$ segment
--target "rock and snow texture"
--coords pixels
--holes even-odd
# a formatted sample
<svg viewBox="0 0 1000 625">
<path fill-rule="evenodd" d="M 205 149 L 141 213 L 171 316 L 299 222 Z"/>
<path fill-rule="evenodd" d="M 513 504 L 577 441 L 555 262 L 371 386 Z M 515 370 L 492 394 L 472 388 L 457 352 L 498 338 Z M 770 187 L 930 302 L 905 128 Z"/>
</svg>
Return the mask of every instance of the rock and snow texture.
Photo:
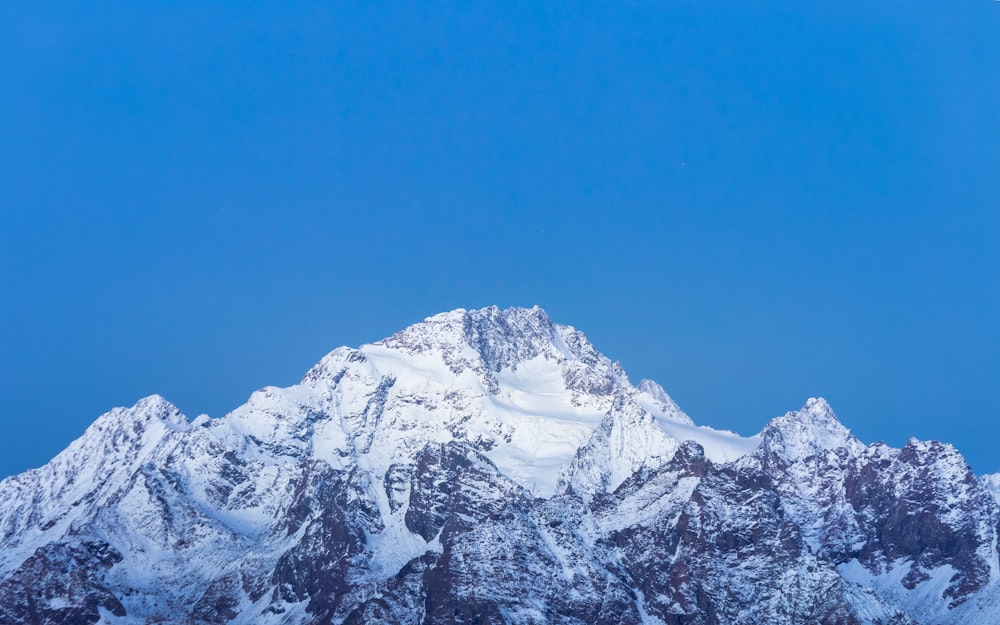
<svg viewBox="0 0 1000 625">
<path fill-rule="evenodd" d="M 580 331 L 553 323 L 539 308 L 501 310 L 495 308 L 439 314 L 369 346 L 335 349 L 291 388 L 264 388 L 226 417 L 189 421 L 158 395 L 103 415 L 71 446 L 45 466 L 0 482 L 0 624 L 336 624 L 759 624 L 997 624 L 1000 611 L 998 476 L 976 477 L 950 445 L 912 440 L 902 449 L 863 444 L 838 422 L 826 401 L 811 398 L 802 409 L 775 419 L 754 438 L 696 426 L 656 383 L 644 380 L 634 387 L 619 366 L 596 351 Z"/>
</svg>

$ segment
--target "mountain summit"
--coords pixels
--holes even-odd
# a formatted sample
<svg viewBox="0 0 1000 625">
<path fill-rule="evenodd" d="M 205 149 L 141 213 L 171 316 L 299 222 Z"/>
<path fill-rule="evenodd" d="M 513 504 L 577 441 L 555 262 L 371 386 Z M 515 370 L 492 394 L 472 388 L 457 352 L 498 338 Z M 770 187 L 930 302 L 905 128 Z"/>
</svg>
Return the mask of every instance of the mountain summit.
<svg viewBox="0 0 1000 625">
<path fill-rule="evenodd" d="M 913 441 L 901 450 L 858 442 L 821 398 L 770 422 L 758 436 L 747 437 L 695 425 L 655 381 L 632 385 L 621 367 L 597 351 L 580 331 L 554 322 L 540 308 L 491 308 L 440 313 L 373 344 L 331 351 L 293 387 L 262 389 L 225 417 L 189 420 L 158 395 L 107 413 L 46 466 L 0 481 L 0 623 L 398 624 L 506 623 L 719 625 L 733 623 L 813 624 L 992 624 L 1000 610 L 999 519 L 996 478 L 977 478 L 951 446 Z"/>
</svg>

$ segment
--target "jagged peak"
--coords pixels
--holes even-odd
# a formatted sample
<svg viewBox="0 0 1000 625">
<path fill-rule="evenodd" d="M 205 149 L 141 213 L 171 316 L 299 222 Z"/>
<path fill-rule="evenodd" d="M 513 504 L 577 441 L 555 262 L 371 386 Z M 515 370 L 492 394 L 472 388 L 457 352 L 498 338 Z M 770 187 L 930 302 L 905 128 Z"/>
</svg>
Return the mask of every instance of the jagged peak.
<svg viewBox="0 0 1000 625">
<path fill-rule="evenodd" d="M 662 412 L 662 416 L 689 425 L 693 425 L 693 422 L 688 415 L 684 413 L 678 405 L 658 383 L 649 379 L 643 379 L 635 386 L 639 392 L 652 398 L 657 408 Z"/>
<path fill-rule="evenodd" d="M 639 391 L 646 393 L 659 401 L 668 404 L 676 405 L 660 384 L 650 379 L 642 378 L 636 386 Z"/>
<path fill-rule="evenodd" d="M 961 467 L 971 473 L 971 469 L 964 457 L 959 450 L 949 443 L 933 440 L 924 441 L 911 436 L 899 452 L 899 460 L 917 465 L 938 464 L 945 464 Z"/>
<path fill-rule="evenodd" d="M 780 429 L 792 426 L 803 426 L 826 429 L 837 432 L 850 432 L 841 423 L 836 416 L 830 404 L 823 398 L 810 397 L 799 410 L 789 412 L 772 420 L 765 429 Z"/>
<path fill-rule="evenodd" d="M 176 432 L 187 432 L 192 427 L 187 418 L 177 407 L 160 395 L 154 394 L 139 399 L 132 407 L 116 407 L 97 418 L 84 432 L 65 449 L 43 466 L 9 478 L 12 483 L 30 476 L 56 483 L 58 475 L 71 475 L 65 486 L 72 486 L 74 482 L 81 482 L 81 475 L 91 475 L 92 485 L 97 486 L 111 469 L 128 470 L 127 463 L 118 463 L 121 459 L 143 447 L 154 445 L 164 437 Z"/>
<path fill-rule="evenodd" d="M 557 342 L 555 326 L 545 311 L 538 307 L 501 309 L 495 305 L 486 308 L 469 310 L 462 308 L 434 315 L 408 327 L 374 344 L 413 354 L 437 351 L 449 356 L 468 349 L 473 350 L 487 367 L 495 371 L 533 357 L 544 351 L 551 351 Z"/>
<path fill-rule="evenodd" d="M 831 406 L 826 399 L 819 397 L 809 397 L 806 401 L 802 408 L 798 413 L 803 415 L 807 415 L 816 419 L 838 421 Z"/>
<path fill-rule="evenodd" d="M 386 355 L 386 351 L 408 358 L 440 360 L 456 376 L 467 370 L 475 371 L 490 391 L 496 391 L 495 374 L 507 369 L 516 370 L 522 363 L 540 357 L 560 362 L 566 367 L 568 379 L 579 379 L 582 371 L 589 371 L 583 377 L 595 375 L 607 381 L 597 386 L 610 387 L 628 386 L 628 378 L 618 363 L 612 361 L 597 350 L 582 332 L 570 326 L 554 323 L 546 312 L 539 306 L 502 308 L 491 306 L 479 309 L 460 308 L 431 316 L 388 337 L 356 348 L 339 347 L 330 352 L 305 374 L 301 382 L 307 384 L 323 384 L 337 381 L 346 368 L 362 364 L 371 357 L 380 362 L 379 354 Z M 656 400 L 667 399 L 665 413 L 681 412 L 663 392 Z"/>
<path fill-rule="evenodd" d="M 336 382 L 346 367 L 352 363 L 364 363 L 368 358 L 359 350 L 351 347 L 341 346 L 331 351 L 309 370 L 301 380 L 302 384 L 316 383 L 322 380 Z"/>
<path fill-rule="evenodd" d="M 762 439 L 761 448 L 766 451 L 778 451 L 790 461 L 806 458 L 821 450 L 833 450 L 845 448 L 857 451 L 865 447 L 838 419 L 829 403 L 825 399 L 810 397 L 800 410 L 789 412 L 772 420 L 760 433 Z"/>
<path fill-rule="evenodd" d="M 583 333 L 570 326 L 555 324 L 540 307 L 502 309 L 492 306 L 474 310 L 459 309 L 429 317 L 385 339 L 359 348 L 369 356 L 376 355 L 383 350 L 390 350 L 407 358 L 439 358 L 451 372 L 457 375 L 465 371 L 475 371 L 490 393 L 498 390 L 496 375 L 505 370 L 516 371 L 522 363 L 541 358 L 557 362 L 563 366 L 568 386 L 576 390 L 570 380 L 583 381 L 580 385 L 601 394 L 628 384 L 628 379 L 621 367 L 597 351 Z"/>
<path fill-rule="evenodd" d="M 122 425 L 130 425 L 137 431 L 145 428 L 149 423 L 160 422 L 169 429 L 177 431 L 183 431 L 188 429 L 189 423 L 188 419 L 176 406 L 159 394 L 153 394 L 139 399 L 132 407 L 121 407 L 115 408 L 98 418 L 93 426 L 99 425 L 103 427 Z"/>
<path fill-rule="evenodd" d="M 131 409 L 138 413 L 144 413 L 148 415 L 173 424 L 182 424 L 187 422 L 186 418 L 181 412 L 177 406 L 159 394 L 153 394 L 142 398 L 137 401 Z"/>
</svg>

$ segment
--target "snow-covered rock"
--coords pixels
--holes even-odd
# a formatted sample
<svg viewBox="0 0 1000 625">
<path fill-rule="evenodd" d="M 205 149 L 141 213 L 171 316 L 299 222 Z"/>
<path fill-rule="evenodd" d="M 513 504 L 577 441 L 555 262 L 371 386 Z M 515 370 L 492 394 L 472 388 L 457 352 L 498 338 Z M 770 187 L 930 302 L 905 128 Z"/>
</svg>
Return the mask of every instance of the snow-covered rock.
<svg viewBox="0 0 1000 625">
<path fill-rule="evenodd" d="M 911 441 L 901 450 L 861 443 L 841 425 L 825 401 L 811 398 L 802 409 L 774 420 L 753 438 L 696 425 L 656 382 L 631 383 L 620 366 L 599 353 L 579 330 L 552 322 L 542 309 L 490 308 L 438 314 L 374 344 L 333 350 L 291 388 L 264 387 L 227 416 L 189 421 L 162 397 L 154 396 L 107 413 L 45 467 L 0 481 L 0 623 L 172 623 L 399 623 L 665 623 L 676 625 L 739 623 L 965 623 L 992 625 L 1000 609 L 997 477 L 975 478 L 957 451 L 947 445 Z"/>
</svg>

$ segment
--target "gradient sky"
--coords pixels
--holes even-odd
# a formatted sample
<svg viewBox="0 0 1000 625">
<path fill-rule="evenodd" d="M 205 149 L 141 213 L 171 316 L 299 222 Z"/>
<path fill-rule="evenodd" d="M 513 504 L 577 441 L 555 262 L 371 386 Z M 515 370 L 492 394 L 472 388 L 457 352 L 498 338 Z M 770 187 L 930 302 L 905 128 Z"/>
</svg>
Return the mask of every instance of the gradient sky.
<svg viewBox="0 0 1000 625">
<path fill-rule="evenodd" d="M 188 414 L 223 415 L 262 385 L 291 385 L 328 350 L 378 339 L 431 314 L 458 307 L 541 305 L 557 321 L 577 326 L 631 375 L 659 380 L 696 422 L 753 434 L 771 418 L 822 394 L 862 440 L 902 445 L 909 436 L 953 442 L 979 473 L 1000 470 L 1000 2 L 986 0 L 548 3 L 171 2 L 3 3 L 0 24 L 0 476 L 43 464 L 109 408 L 160 392 Z"/>
</svg>

